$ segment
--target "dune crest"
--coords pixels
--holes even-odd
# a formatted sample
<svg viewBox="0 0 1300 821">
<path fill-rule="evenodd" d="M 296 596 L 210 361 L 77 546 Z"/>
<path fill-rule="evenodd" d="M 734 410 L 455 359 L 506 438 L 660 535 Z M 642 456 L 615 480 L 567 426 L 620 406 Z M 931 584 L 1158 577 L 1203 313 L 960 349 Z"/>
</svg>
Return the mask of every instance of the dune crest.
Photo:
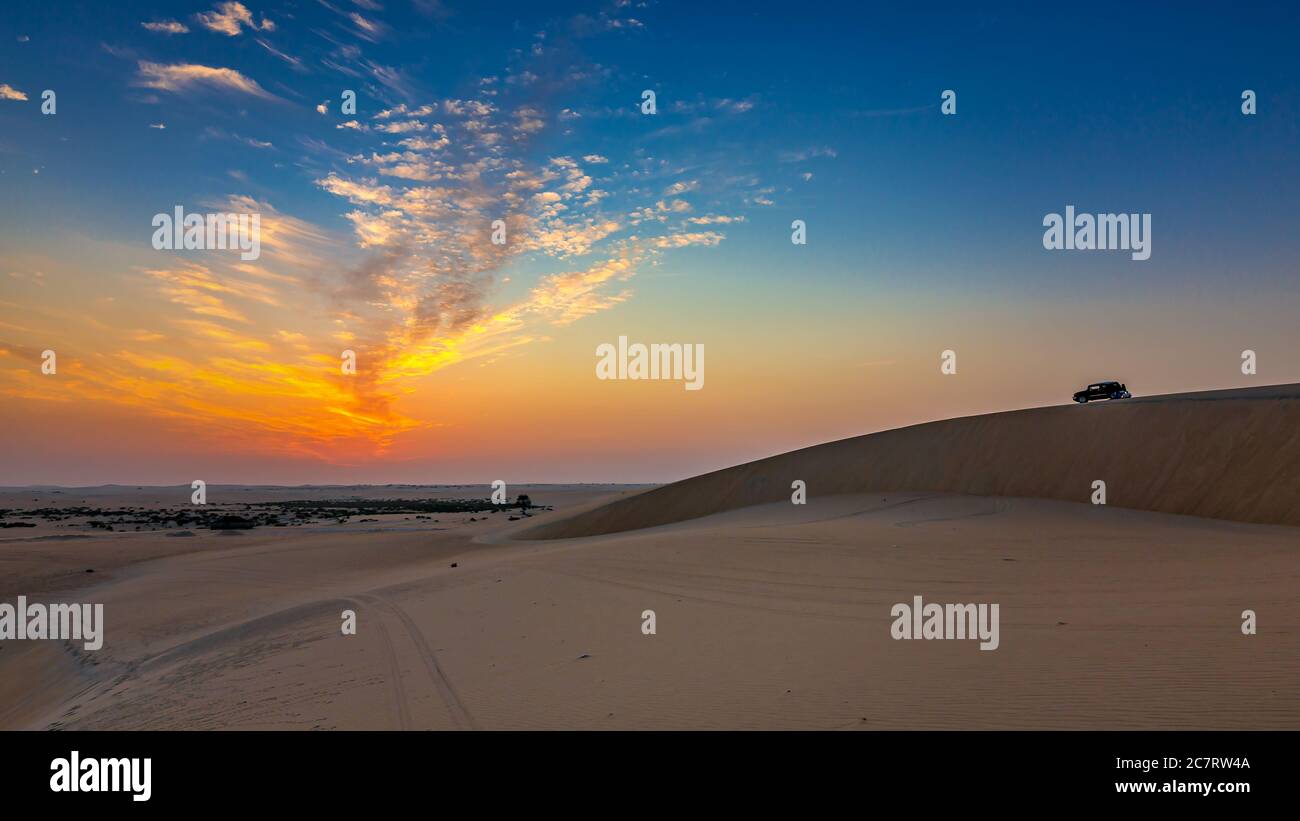
<svg viewBox="0 0 1300 821">
<path fill-rule="evenodd" d="M 792 481 L 804 480 L 809 496 L 882 491 L 931 491 L 988 496 L 1032 497 L 1089 503 L 1095 479 L 1106 482 L 1106 504 L 1127 508 L 1265 524 L 1300 525 L 1300 389 L 1300 383 L 1253 388 L 1173 394 L 1093 404 L 1046 407 L 931 422 L 818 445 L 686 479 L 556 521 L 548 521 L 519 535 L 532 539 L 576 538 L 654 527 L 754 505 L 790 500 Z"/>
</svg>

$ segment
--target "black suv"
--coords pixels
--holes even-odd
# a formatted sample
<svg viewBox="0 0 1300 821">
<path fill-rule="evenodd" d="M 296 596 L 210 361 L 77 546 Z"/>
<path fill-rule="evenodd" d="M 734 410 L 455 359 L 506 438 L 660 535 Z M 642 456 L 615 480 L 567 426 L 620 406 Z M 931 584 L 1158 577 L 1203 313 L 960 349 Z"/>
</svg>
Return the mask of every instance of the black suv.
<svg viewBox="0 0 1300 821">
<path fill-rule="evenodd" d="M 1131 394 L 1123 383 L 1112 381 L 1091 384 L 1083 390 L 1075 393 L 1072 398 L 1078 403 L 1085 403 L 1091 400 L 1131 398 Z"/>
</svg>

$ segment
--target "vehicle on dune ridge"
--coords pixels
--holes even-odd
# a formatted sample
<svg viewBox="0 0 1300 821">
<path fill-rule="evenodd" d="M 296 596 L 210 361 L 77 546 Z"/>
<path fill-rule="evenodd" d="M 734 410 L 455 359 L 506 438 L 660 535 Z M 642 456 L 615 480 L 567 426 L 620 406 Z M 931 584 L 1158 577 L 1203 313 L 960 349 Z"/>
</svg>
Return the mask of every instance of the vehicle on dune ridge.
<svg viewBox="0 0 1300 821">
<path fill-rule="evenodd" d="M 1085 403 L 1096 400 L 1105 399 L 1110 400 L 1128 398 L 1132 396 L 1124 384 L 1116 381 L 1107 381 L 1088 385 L 1085 389 L 1077 392 L 1073 396 L 1073 400 L 1077 403 Z"/>
</svg>

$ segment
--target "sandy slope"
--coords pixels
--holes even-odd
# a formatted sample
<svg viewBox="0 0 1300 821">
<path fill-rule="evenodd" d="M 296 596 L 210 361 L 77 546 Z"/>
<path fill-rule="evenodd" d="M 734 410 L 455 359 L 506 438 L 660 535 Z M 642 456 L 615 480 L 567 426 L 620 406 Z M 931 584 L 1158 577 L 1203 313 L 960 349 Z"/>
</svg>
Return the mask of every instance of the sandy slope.
<svg viewBox="0 0 1300 821">
<path fill-rule="evenodd" d="M 1088 502 L 1094 480 L 1106 481 L 1108 505 L 1249 522 L 1300 525 L 1300 384 L 1249 389 L 1180 394 L 1075 406 L 1049 407 L 934 422 L 820 445 L 688 479 L 529 532 L 533 538 L 571 538 L 650 527 L 753 505 L 790 499 L 792 481 L 804 480 L 811 496 L 905 489 Z"/>
<path fill-rule="evenodd" d="M 305 532 L 257 531 L 233 538 L 205 533 L 176 555 L 119 564 L 92 586 L 60 592 L 60 599 L 105 602 L 110 640 L 94 655 L 49 642 L 6 642 L 0 650 L 0 728 L 943 728 L 1300 727 L 1300 577 L 1295 530 L 1051 501 L 892 493 L 814 497 L 805 508 L 779 502 L 639 532 L 565 541 L 512 541 L 521 522 L 462 522 L 427 531 Z M 889 607 L 918 593 L 928 600 L 1001 603 L 1001 648 L 982 653 L 973 642 L 893 641 Z M 87 560 L 109 543 L 36 543 Z M 359 635 L 341 636 L 338 617 L 345 607 L 359 614 Z M 1260 634 L 1241 636 L 1239 614 L 1248 607 L 1259 613 Z M 657 635 L 641 634 L 641 613 L 656 610 Z M 153 555 L 145 537 L 130 535 L 143 556 Z"/>
</svg>

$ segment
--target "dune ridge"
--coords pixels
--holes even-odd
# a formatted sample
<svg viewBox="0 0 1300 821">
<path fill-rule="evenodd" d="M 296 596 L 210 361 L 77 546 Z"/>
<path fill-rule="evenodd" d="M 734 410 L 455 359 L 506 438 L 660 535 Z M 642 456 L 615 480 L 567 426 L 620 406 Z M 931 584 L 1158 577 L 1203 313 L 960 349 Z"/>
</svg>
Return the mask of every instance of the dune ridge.
<svg viewBox="0 0 1300 821">
<path fill-rule="evenodd" d="M 689 478 L 561 519 L 548 521 L 518 535 L 530 539 L 576 538 L 655 527 L 745 507 L 790 499 L 792 481 L 804 480 L 809 496 L 884 491 L 933 491 L 984 496 L 1032 497 L 1089 503 L 1094 479 L 1106 481 L 1107 504 L 1119 507 L 1264 524 L 1300 526 L 1300 383 L 1262 387 L 1163 395 L 1108 402 L 1035 408 L 931 422 L 826 443 Z"/>
</svg>

